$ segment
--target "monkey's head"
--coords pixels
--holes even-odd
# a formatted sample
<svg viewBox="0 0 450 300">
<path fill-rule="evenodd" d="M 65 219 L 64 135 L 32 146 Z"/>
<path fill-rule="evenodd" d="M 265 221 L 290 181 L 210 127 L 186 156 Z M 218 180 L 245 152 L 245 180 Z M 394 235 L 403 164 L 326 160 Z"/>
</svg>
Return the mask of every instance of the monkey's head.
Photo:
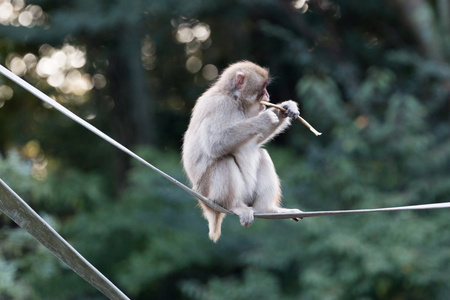
<svg viewBox="0 0 450 300">
<path fill-rule="evenodd" d="M 268 70 L 248 61 L 243 61 L 231 65 L 226 69 L 223 72 L 218 81 L 219 88 L 224 92 L 229 93 L 235 100 L 240 102 L 239 105 L 245 108 L 257 107 L 263 110 L 263 106 L 258 102 L 263 101 L 269 101 L 269 95 L 266 88 L 269 82 L 269 74 Z"/>
</svg>

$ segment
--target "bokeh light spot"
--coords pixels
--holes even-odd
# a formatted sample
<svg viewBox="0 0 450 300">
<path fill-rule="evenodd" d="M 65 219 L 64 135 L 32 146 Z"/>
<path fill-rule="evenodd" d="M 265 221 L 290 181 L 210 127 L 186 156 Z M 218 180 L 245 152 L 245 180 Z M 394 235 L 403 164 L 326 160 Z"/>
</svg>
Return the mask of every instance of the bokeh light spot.
<svg viewBox="0 0 450 300">
<path fill-rule="evenodd" d="M 33 21 L 33 16 L 31 12 L 27 11 L 22 11 L 24 12 L 21 12 L 18 18 L 18 20 L 20 24 L 21 25 L 29 28 Z"/>
<path fill-rule="evenodd" d="M 202 71 L 202 74 L 205 79 L 210 81 L 215 79 L 218 75 L 218 70 L 216 66 L 211 64 L 206 64 L 208 65 L 205 65 Z"/>
<path fill-rule="evenodd" d="M 189 72 L 193 73 L 197 73 L 202 67 L 202 62 L 198 57 L 192 56 L 187 60 L 186 64 L 186 68 Z"/>
<path fill-rule="evenodd" d="M 19 76 L 23 76 L 25 73 L 27 69 L 25 62 L 19 57 L 14 57 L 9 64 L 11 71 L 15 74 Z"/>
<path fill-rule="evenodd" d="M 188 27 L 181 25 L 180 26 L 177 31 L 176 36 L 177 41 L 181 43 L 187 43 L 191 42 L 194 38 L 194 35 L 192 29 Z"/>
<path fill-rule="evenodd" d="M 9 100 L 11 99 L 13 95 L 13 91 L 12 88 L 6 85 L 1 85 L 0 88 L 0 100 Z"/>
<path fill-rule="evenodd" d="M 0 21 L 4 22 L 9 20 L 13 15 L 13 11 L 14 11 L 13 5 L 9 2 L 4 2 L 0 4 Z"/>
</svg>

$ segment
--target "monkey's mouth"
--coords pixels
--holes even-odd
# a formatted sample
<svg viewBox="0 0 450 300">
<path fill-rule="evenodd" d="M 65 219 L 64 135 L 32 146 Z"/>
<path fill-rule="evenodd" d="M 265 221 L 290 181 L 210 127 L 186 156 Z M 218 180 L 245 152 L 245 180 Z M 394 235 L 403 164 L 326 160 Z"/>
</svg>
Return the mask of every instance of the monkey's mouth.
<svg viewBox="0 0 450 300">
<path fill-rule="evenodd" d="M 266 106 L 260 103 L 259 104 L 259 111 L 264 111 L 266 108 Z"/>
</svg>

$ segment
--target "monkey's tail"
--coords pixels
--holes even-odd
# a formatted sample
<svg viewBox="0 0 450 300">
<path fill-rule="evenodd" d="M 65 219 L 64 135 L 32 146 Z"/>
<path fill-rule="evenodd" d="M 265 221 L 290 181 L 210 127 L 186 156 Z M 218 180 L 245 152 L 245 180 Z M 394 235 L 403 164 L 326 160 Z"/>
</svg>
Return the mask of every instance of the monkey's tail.
<svg viewBox="0 0 450 300">
<path fill-rule="evenodd" d="M 199 202 L 201 207 L 203 211 L 203 215 L 208 222 L 209 232 L 209 237 L 213 242 L 217 242 L 217 241 L 221 235 L 221 225 L 223 220 L 226 215 L 223 213 L 218 212 L 215 210 L 209 207 L 200 201 Z"/>
</svg>

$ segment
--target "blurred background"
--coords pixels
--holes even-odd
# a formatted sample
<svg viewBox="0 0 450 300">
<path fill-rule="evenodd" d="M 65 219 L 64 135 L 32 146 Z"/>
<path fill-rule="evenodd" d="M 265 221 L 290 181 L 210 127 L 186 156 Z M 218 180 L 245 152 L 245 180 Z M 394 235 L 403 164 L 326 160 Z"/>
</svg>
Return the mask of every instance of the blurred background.
<svg viewBox="0 0 450 300">
<path fill-rule="evenodd" d="M 269 68 L 274 79 L 268 89 L 273 101 L 298 100 L 302 116 L 324 135 L 317 137 L 298 121 L 268 146 L 282 183 L 285 206 L 309 210 L 374 208 L 450 201 L 450 2 L 446 0 L 312 0 L 306 4 L 301 0 L 218 0 L 214 1 L 148 0 L 131 1 L 83 0 L 0 0 L 0 63 L 178 180 L 187 182 L 180 163 L 180 147 L 195 100 L 208 88 L 227 65 L 244 58 Z M 309 218 L 301 221 L 257 219 L 250 228 L 242 228 L 234 215 L 224 220 L 222 237 L 216 245 L 207 238 L 207 225 L 194 199 L 189 195 L 42 102 L 11 81 L 0 76 L 0 177 L 38 212 L 87 259 L 133 299 L 447 299 L 450 292 L 450 226 L 448 210 L 368 214 Z M 102 295 L 59 261 L 7 217 L 0 214 L 0 299 L 103 299 Z"/>
</svg>

